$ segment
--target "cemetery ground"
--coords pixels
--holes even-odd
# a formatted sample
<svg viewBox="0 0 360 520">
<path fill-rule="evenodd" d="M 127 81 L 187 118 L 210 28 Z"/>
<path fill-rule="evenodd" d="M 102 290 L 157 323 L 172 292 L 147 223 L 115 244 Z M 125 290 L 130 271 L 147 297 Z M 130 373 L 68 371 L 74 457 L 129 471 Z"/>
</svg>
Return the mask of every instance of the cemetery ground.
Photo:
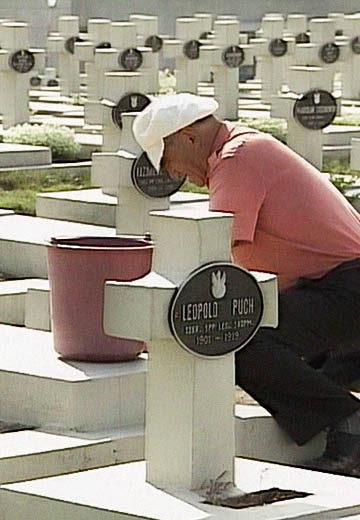
<svg viewBox="0 0 360 520">
<path fill-rule="evenodd" d="M 0 503 L 5 505 L 9 518 L 33 519 L 35 510 L 39 519 L 65 518 L 111 519 L 128 517 L 135 509 L 137 517 L 169 520 L 169 510 L 174 519 L 226 518 L 219 516 L 216 493 L 212 504 L 200 503 L 194 494 L 175 490 L 172 497 L 143 483 L 144 434 L 143 427 L 146 355 L 141 356 L 130 367 L 123 364 L 99 364 L 97 368 L 86 363 L 59 363 L 52 344 L 48 301 L 49 292 L 39 239 L 31 238 L 29 246 L 38 248 L 28 255 L 31 270 L 22 266 L 16 274 L 13 287 L 4 285 L 0 295 L 0 327 L 7 341 L 0 356 L 1 390 L 8 402 L 5 414 L 4 432 L 0 437 L 0 471 L 2 488 Z M 298 492 L 304 496 L 255 509 L 247 508 L 241 511 L 241 518 L 263 520 L 298 517 L 327 518 L 328 507 L 332 508 L 332 519 L 358 512 L 360 482 L 356 479 L 304 471 L 294 466 L 305 456 L 279 429 L 268 414 L 242 394 L 236 407 L 236 455 L 242 458 L 236 461 L 237 485 L 250 493 L 264 491 L 276 502 L 277 490 L 271 490 L 275 481 L 282 490 Z M 98 132 L 84 126 L 79 105 L 50 103 L 50 96 L 33 115 L 32 124 L 52 122 L 69 123 L 82 147 L 82 163 L 63 163 L 23 169 L 0 168 L 0 208 L 15 210 L 16 215 L 3 215 L 0 221 L 18 234 L 16 247 L 11 248 L 11 231 L 0 232 L 0 244 L 8 251 L 9 265 L 22 255 L 19 245 L 24 246 L 33 230 L 37 194 L 47 194 L 55 200 L 58 194 L 96 192 L 97 188 L 91 184 L 89 156 L 99 148 Z M 323 169 L 336 175 L 339 188 L 356 192 L 357 179 L 350 170 L 348 160 L 327 158 Z M 99 233 L 112 235 L 112 228 L 66 222 L 63 227 L 54 219 L 52 233 Z M 250 124 L 284 139 L 285 129 L 282 121 L 260 120 L 254 111 L 254 118 L 239 119 L 239 124 Z M 323 445 L 323 438 L 316 438 L 307 449 L 306 459 L 316 455 Z M 228 518 L 238 518 L 240 504 L 230 500 Z M 36 218 L 45 238 L 46 214 Z M 185 184 L 183 190 L 207 194 L 206 190 Z M 29 409 L 22 393 L 31 396 L 35 409 Z M 15 424 L 15 416 L 23 418 L 27 430 Z M 40 415 L 46 416 L 46 427 L 39 426 Z M 120 492 L 121 488 L 128 495 L 124 503 Z M 147 502 L 145 507 L 139 503 L 140 495 Z M 11 398 L 16 400 L 16 409 L 12 411 Z M 42 359 L 41 363 L 35 367 L 34 359 Z M 5 351 L 8 344 L 13 345 L 10 352 Z M 122 399 L 119 412 L 119 391 Z"/>
</svg>

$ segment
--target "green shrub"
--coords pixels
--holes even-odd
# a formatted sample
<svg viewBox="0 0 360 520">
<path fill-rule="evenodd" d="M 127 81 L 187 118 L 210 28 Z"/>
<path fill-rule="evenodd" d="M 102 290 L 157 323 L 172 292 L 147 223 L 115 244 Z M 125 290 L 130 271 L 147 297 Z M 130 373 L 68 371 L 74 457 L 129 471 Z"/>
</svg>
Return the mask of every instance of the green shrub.
<svg viewBox="0 0 360 520">
<path fill-rule="evenodd" d="M 287 124 L 286 120 L 282 119 L 274 118 L 255 118 L 241 117 L 236 124 L 240 126 L 244 126 L 258 130 L 262 132 L 271 134 L 282 142 L 286 143 L 287 130 Z"/>
<path fill-rule="evenodd" d="M 38 146 L 46 146 L 50 148 L 52 152 L 52 156 L 53 160 L 70 160 L 75 159 L 80 152 L 81 148 L 79 144 L 75 142 L 75 136 L 73 131 L 67 127 L 59 125 L 49 124 L 37 124 L 33 125 L 26 123 L 11 128 L 5 131 L 3 135 L 3 142 L 8 143 L 28 144 Z"/>
<path fill-rule="evenodd" d="M 335 118 L 332 124 L 339 125 L 345 125 L 360 126 L 360 114 L 353 113 L 351 114 L 346 114 L 342 116 L 339 116 Z"/>
</svg>

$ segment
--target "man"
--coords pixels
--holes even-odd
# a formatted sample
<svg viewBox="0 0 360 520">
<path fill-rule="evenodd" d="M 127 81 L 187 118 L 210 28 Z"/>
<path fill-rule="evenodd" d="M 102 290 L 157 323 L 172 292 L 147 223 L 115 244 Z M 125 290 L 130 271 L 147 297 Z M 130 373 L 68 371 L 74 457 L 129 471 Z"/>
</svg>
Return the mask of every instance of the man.
<svg viewBox="0 0 360 520">
<path fill-rule="evenodd" d="M 360 339 L 360 216 L 334 186 L 315 168 L 285 145 L 268 135 L 220 121 L 214 115 L 218 105 L 214 100 L 184 93 L 155 99 L 135 119 L 133 129 L 135 137 L 149 157 L 155 168 L 164 167 L 172 177 L 186 177 L 195 184 L 209 187 L 211 210 L 233 212 L 232 249 L 234 262 L 248 269 L 276 273 L 279 281 L 279 325 L 277 329 L 263 328 L 245 347 L 236 353 L 236 382 L 272 414 L 283 429 L 301 446 L 322 430 L 328 431 L 326 451 L 321 458 L 310 463 L 311 467 L 339 473 L 360 476 L 360 402 L 341 383 L 335 357 L 357 349 Z"/>
</svg>

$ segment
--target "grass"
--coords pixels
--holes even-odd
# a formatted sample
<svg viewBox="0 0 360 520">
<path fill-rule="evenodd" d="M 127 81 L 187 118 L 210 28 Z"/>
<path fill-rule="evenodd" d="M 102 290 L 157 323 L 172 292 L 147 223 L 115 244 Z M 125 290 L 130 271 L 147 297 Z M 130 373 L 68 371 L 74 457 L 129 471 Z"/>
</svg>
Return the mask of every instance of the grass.
<svg viewBox="0 0 360 520">
<path fill-rule="evenodd" d="M 36 194 L 51 191 L 61 191 L 81 189 L 91 187 L 90 180 L 90 173 L 88 168 L 78 168 L 74 174 L 72 170 L 56 170 L 52 172 L 47 169 L 37 169 L 25 171 L 16 170 L 12 171 L 0 172 L 0 208 L 11 209 L 20 214 L 35 215 Z M 338 189 L 344 193 L 358 180 L 358 175 L 350 171 L 349 162 L 344 159 L 325 159 L 322 171 L 330 173 L 330 179 Z M 286 136 L 286 121 L 278 119 L 261 119 L 241 118 L 237 124 L 252 127 L 271 134 L 284 142 Z M 186 181 L 181 191 L 201 193 L 208 193 L 207 187 L 200 188 Z M 346 116 L 341 118 L 335 118 L 338 124 L 360 124 L 360 116 Z"/>
<path fill-rule="evenodd" d="M 11 209 L 20 214 L 35 215 L 36 194 L 41 192 L 73 190 L 86 188 L 90 187 L 90 173 L 88 168 L 78 168 L 75 173 L 66 169 L 59 171 L 49 172 L 49 170 L 35 170 L 21 171 L 17 170 L 13 171 L 0 172 L 0 208 Z"/>
</svg>

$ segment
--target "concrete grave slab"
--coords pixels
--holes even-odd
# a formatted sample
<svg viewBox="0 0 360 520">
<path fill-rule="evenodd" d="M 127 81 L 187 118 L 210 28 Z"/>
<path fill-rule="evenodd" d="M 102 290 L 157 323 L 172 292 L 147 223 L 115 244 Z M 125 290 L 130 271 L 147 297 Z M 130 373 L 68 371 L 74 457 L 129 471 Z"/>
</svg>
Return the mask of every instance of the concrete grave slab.
<svg viewBox="0 0 360 520">
<path fill-rule="evenodd" d="M 53 431 L 71 431 L 94 432 L 101 430 L 143 425 L 144 420 L 146 360 L 141 357 L 131 363 L 99 363 L 69 362 L 61 361 L 54 349 L 52 333 L 0 324 L 0 394 L 1 420 L 8 422 L 19 422 L 20 417 L 23 424 Z"/>
<path fill-rule="evenodd" d="M 45 477 L 111 465 L 123 462 L 143 459 L 143 429 L 139 427 L 127 427 L 127 428 L 99 431 L 92 434 L 77 434 L 70 432 L 60 434 L 35 430 L 28 430 L 10 433 L 0 434 L 0 483 L 10 483 Z"/>
<path fill-rule="evenodd" d="M 0 168 L 9 167 L 28 166 L 47 165 L 51 165 L 51 153 L 50 148 L 46 147 L 17 144 L 4 143 L 0 143 Z"/>
<path fill-rule="evenodd" d="M 95 226 L 78 223 L 57 220 L 31 217 L 13 214 L 15 215 L 3 216 L 0 220 L 0 266 L 2 272 L 17 278 L 34 277 L 47 278 L 46 251 L 46 243 L 54 236 L 82 236 L 86 235 L 107 236 L 111 236 L 115 234 L 115 229 L 102 226 Z"/>
<path fill-rule="evenodd" d="M 318 518 L 346 518 L 360 512 L 360 480 L 354 478 L 337 476 L 296 468 L 292 468 L 242 459 L 235 459 L 236 485 L 247 492 L 276 487 L 312 493 L 308 496 L 264 506 L 239 510 L 214 506 L 202 503 L 202 499 L 195 493 L 178 489 L 160 490 L 145 482 L 145 462 L 126 464 L 64 476 L 1 486 L 0 495 L 5 520 L 32 520 L 35 511 L 43 520 L 59 520 L 66 517 L 75 520 L 111 520 L 133 518 L 157 520 L 229 520 L 241 518 L 243 520 L 274 520 Z"/>
<path fill-rule="evenodd" d="M 24 325 L 25 321 L 25 301 L 27 292 L 30 287 L 41 287 L 47 281 L 39 279 L 25 279 L 23 280 L 9 280 L 0 282 L 0 323 L 19 325 Z"/>
<path fill-rule="evenodd" d="M 117 202 L 116 197 L 104 194 L 100 188 L 91 188 L 91 189 L 60 192 L 50 192 L 38 194 L 36 201 L 36 214 L 40 217 L 51 218 L 98 225 L 114 227 L 116 220 L 116 206 Z M 203 194 L 187 192 L 177 192 L 170 197 L 170 204 L 186 204 L 192 202 L 205 202 L 209 199 L 207 194 Z"/>
</svg>

